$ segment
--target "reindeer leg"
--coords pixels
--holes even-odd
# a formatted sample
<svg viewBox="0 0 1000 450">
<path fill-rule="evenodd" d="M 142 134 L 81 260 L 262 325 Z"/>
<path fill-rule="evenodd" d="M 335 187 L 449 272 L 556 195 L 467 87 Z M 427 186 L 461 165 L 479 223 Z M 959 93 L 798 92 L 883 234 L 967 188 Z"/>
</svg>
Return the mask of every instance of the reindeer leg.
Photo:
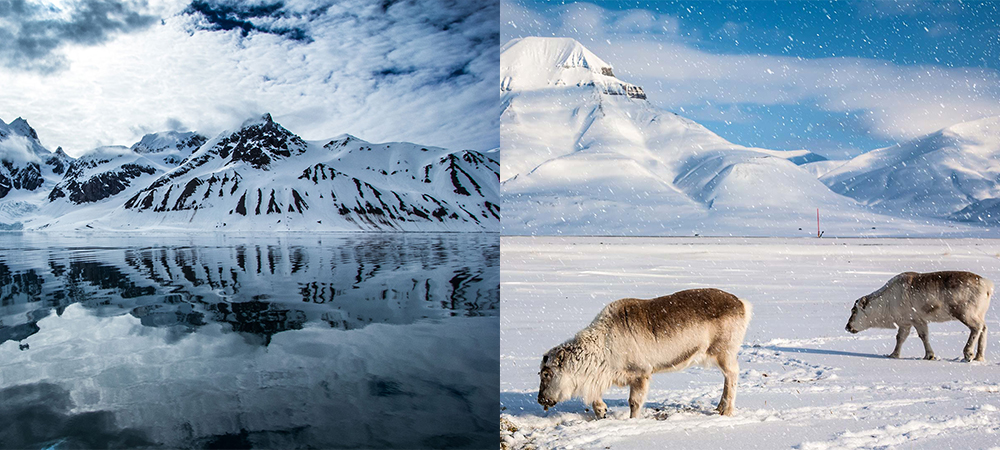
<svg viewBox="0 0 1000 450">
<path fill-rule="evenodd" d="M 592 407 L 596 415 L 597 419 L 605 419 L 607 412 L 607 406 L 602 399 L 599 398 L 592 403 Z"/>
<path fill-rule="evenodd" d="M 970 336 L 963 350 L 963 360 L 966 362 L 970 362 L 973 358 L 973 346 L 979 341 L 981 332 L 982 332 L 985 325 L 981 320 L 977 319 L 962 320 L 962 322 L 968 326 L 970 330 Z"/>
<path fill-rule="evenodd" d="M 731 354 L 725 354 L 717 356 L 717 362 L 725 377 L 723 393 L 717 409 L 721 415 L 728 416 L 732 416 L 735 410 L 735 403 L 736 387 L 738 376 L 738 364 L 735 353 Z"/>
<path fill-rule="evenodd" d="M 890 358 L 899 358 L 901 353 L 902 346 L 904 342 L 907 338 L 910 332 L 911 326 L 910 324 L 899 324 L 896 338 L 896 342 L 895 347 L 891 354 L 887 355 Z"/>
<path fill-rule="evenodd" d="M 641 375 L 630 384 L 630 394 L 629 398 L 630 414 L 630 418 L 638 418 L 642 408 L 648 391 L 650 376 L 648 375 Z"/>
<path fill-rule="evenodd" d="M 923 359 L 928 360 L 936 360 L 934 352 L 931 347 L 929 340 L 929 332 L 927 323 L 923 322 L 915 322 L 913 325 L 923 343 L 925 351 L 925 355 Z"/>
<path fill-rule="evenodd" d="M 984 323 L 980 333 L 976 355 L 974 361 L 985 361 L 985 355 L 987 336 L 987 327 Z"/>
</svg>

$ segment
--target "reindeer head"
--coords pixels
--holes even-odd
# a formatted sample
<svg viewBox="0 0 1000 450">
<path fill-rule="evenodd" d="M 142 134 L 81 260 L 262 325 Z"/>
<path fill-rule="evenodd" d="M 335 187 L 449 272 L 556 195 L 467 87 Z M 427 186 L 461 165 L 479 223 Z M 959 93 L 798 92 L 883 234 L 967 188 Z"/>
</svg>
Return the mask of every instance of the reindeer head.
<svg viewBox="0 0 1000 450">
<path fill-rule="evenodd" d="M 870 300 L 870 296 L 866 295 L 857 300 L 852 308 L 852 313 L 845 329 L 852 334 L 871 328 L 872 325 L 871 320 L 866 310 L 869 305 Z"/>
<path fill-rule="evenodd" d="M 540 368 L 540 383 L 538 397 L 538 401 L 546 410 L 559 402 L 569 400 L 572 396 L 575 386 L 572 379 L 571 371 L 574 360 L 572 348 L 569 344 L 562 344 L 548 351 L 543 357 Z"/>
</svg>

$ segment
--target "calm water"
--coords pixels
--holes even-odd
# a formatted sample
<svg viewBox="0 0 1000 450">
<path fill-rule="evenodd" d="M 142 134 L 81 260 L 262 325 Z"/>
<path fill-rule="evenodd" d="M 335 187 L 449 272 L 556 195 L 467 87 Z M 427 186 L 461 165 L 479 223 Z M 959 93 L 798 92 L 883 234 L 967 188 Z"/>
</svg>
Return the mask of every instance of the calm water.
<svg viewBox="0 0 1000 450">
<path fill-rule="evenodd" d="M 444 234 L 243 236 L 225 235 L 154 237 L 108 235 L 60 237 L 37 234 L 0 234 L 0 448 L 94 448 L 149 447 L 172 448 L 442 448 L 495 447 L 499 376 L 499 238 L 495 235 Z"/>
</svg>

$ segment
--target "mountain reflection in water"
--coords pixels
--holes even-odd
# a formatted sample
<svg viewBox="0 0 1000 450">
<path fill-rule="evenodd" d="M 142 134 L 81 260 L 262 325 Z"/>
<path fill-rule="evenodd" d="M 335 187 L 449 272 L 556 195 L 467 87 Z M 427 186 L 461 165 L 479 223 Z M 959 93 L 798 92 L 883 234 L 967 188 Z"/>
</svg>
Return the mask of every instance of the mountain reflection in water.
<svg viewBox="0 0 1000 450">
<path fill-rule="evenodd" d="M 36 404 L 57 397 L 61 400 L 54 417 L 65 417 L 68 429 L 39 434 L 36 441 L 17 430 L 32 426 L 32 414 L 19 414 L 16 407 L 0 406 L 0 444 L 18 437 L 20 447 L 85 448 L 93 437 L 71 426 L 78 417 L 100 418 L 115 446 L 209 448 L 492 447 L 499 380 L 499 238 L 495 235 L 441 234 L 288 236 L 272 238 L 209 235 L 194 237 L 89 236 L 78 238 L 9 234 L 0 236 L 0 401 L 14 394 L 23 411 L 55 406 Z"/>
</svg>

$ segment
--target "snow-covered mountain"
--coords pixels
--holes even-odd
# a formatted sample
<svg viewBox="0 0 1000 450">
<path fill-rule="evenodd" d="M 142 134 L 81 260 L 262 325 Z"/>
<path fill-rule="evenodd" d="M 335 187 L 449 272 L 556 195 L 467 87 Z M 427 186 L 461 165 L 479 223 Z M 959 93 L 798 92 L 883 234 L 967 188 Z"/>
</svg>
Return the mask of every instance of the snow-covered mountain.
<svg viewBox="0 0 1000 450">
<path fill-rule="evenodd" d="M 142 184 L 143 178 L 164 173 L 174 168 L 197 148 L 185 147 L 173 149 L 154 154 L 144 154 L 128 148 L 111 146 L 94 149 L 71 163 L 63 178 L 47 196 L 51 203 L 65 197 L 72 206 L 96 202 L 110 198 L 133 186 Z"/>
<path fill-rule="evenodd" d="M 415 231 L 497 231 L 499 227 L 499 163 L 484 154 L 470 150 L 454 151 L 408 143 L 372 144 L 347 135 L 323 142 L 306 142 L 265 115 L 211 140 L 196 133 L 165 132 L 147 135 L 131 147 L 101 147 L 73 161 L 62 153 L 63 173 L 61 178 L 28 163 L 30 168 L 49 175 L 49 185 L 34 188 L 42 195 L 32 199 L 27 210 L 6 220 L 24 224 L 25 228 L 54 230 L 90 228 L 130 230 L 161 229 L 192 230 L 370 230 Z"/>
<path fill-rule="evenodd" d="M 729 142 L 695 122 L 650 105 L 641 88 L 615 78 L 612 67 L 572 39 L 532 37 L 512 40 L 503 47 L 501 56 L 502 150 L 503 233 L 511 234 L 677 234 L 800 235 L 815 234 L 816 208 L 822 209 L 842 234 L 869 233 L 872 226 L 892 228 L 892 220 L 874 214 L 851 199 L 832 192 L 812 174 L 797 166 L 823 159 L 807 151 L 786 152 L 745 147 Z"/>
<path fill-rule="evenodd" d="M 268 114 L 259 119 L 246 122 L 239 130 L 221 135 L 205 144 L 176 169 L 162 175 L 126 201 L 123 209 L 116 210 L 104 222 L 124 223 L 126 228 L 173 224 L 179 226 L 196 221 L 209 228 L 322 229 L 330 227 L 371 230 L 446 230 L 450 231 L 495 229 L 499 218 L 496 162 L 475 151 L 453 152 L 406 143 L 372 144 L 347 135 L 326 142 L 310 144 L 274 122 Z"/>
<path fill-rule="evenodd" d="M 916 139 L 862 154 L 822 176 L 820 180 L 837 192 L 890 213 L 902 215 L 944 217 L 967 221 L 997 224 L 1000 211 L 997 206 L 1000 195 L 1000 117 L 991 117 L 975 121 L 957 124 Z"/>
<path fill-rule="evenodd" d="M 612 66 L 601 59 L 574 40 L 566 38 L 529 38 L 513 40 L 504 46 L 502 57 L 501 92 L 514 92 L 564 86 L 581 87 L 591 87 L 605 95 L 621 95 L 637 99 L 646 99 L 645 94 L 641 87 L 622 81 L 615 77 Z"/>
<path fill-rule="evenodd" d="M 44 148 L 39 141 L 36 131 L 23 119 L 19 117 L 9 124 L 0 119 L 0 229 L 16 229 L 20 227 L 18 220 L 35 212 L 40 204 L 44 203 L 44 198 L 64 173 L 71 159 L 60 148 L 54 153 Z"/>
</svg>

